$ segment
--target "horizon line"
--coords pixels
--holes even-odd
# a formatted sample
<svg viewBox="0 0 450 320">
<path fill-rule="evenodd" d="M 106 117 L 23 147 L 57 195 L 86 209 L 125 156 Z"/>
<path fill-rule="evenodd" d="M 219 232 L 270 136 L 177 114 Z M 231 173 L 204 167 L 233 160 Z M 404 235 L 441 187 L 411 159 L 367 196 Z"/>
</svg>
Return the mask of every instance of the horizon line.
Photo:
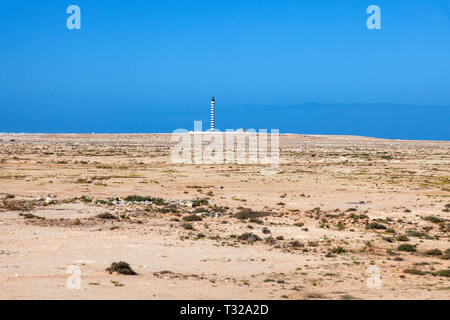
<svg viewBox="0 0 450 320">
<path fill-rule="evenodd" d="M 173 132 L 148 132 L 144 133 L 134 132 L 107 133 L 103 132 L 99 133 L 93 132 L 88 133 L 78 132 L 53 132 L 55 133 L 45 132 L 0 132 L 0 136 L 9 135 L 158 135 L 156 134 L 167 135 L 174 134 Z M 414 139 L 392 138 L 387 138 L 371 136 L 356 135 L 346 134 L 311 134 L 293 133 L 285 132 L 283 133 L 279 132 L 278 135 L 296 135 L 303 136 L 336 137 L 348 137 L 363 138 L 383 140 L 411 141 L 417 141 L 440 142 L 450 142 L 450 140 L 440 139 Z M 225 131 L 214 132 L 208 131 L 191 131 L 183 133 L 177 133 L 175 134 L 215 133 L 228 133 Z M 246 133 L 245 131 L 241 132 L 235 132 L 228 132 L 231 133 Z M 268 131 L 267 134 L 271 134 Z"/>
</svg>

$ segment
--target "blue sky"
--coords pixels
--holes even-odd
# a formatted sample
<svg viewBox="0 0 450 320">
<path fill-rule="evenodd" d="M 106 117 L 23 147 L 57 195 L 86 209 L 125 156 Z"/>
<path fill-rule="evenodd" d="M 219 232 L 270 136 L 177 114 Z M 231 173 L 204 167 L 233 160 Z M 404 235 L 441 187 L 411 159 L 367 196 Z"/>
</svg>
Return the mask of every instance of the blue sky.
<svg viewBox="0 0 450 320">
<path fill-rule="evenodd" d="M 450 133 L 445 122 L 450 115 L 450 1 L 437 0 L 411 1 L 394 0 L 384 1 L 343 0 L 339 1 L 270 1 L 266 0 L 214 1 L 111 1 L 18 1 L 1 2 L 0 9 L 0 131 L 32 132 L 169 132 L 180 127 L 191 129 L 194 120 L 208 121 L 210 96 L 215 95 L 218 115 L 216 124 L 220 129 L 246 127 L 279 128 L 281 132 L 355 134 L 397 138 L 450 139 Z M 66 25 L 66 8 L 73 3 L 81 7 L 82 30 L 67 30 Z M 366 8 L 372 4 L 380 5 L 382 30 L 368 30 L 366 26 Z M 398 119 L 409 119 L 403 129 L 387 128 L 390 124 L 374 120 L 392 118 L 394 113 Z M 430 123 L 426 128 L 416 129 L 425 120 Z"/>
</svg>

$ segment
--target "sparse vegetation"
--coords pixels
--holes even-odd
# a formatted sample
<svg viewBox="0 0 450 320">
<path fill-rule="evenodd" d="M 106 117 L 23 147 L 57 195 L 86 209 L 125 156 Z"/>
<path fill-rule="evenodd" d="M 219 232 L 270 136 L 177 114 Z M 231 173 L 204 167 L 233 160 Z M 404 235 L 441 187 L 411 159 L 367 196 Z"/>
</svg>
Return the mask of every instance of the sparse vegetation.
<svg viewBox="0 0 450 320">
<path fill-rule="evenodd" d="M 434 256 L 441 256 L 443 254 L 441 250 L 437 249 L 430 249 L 432 250 L 428 250 L 424 252 L 425 255 Z"/>
<path fill-rule="evenodd" d="M 164 199 L 147 196 L 146 197 L 142 196 L 135 195 L 131 195 L 124 198 L 124 200 L 128 202 L 138 202 L 136 203 L 143 202 L 149 202 L 153 203 L 157 205 L 163 205 L 167 203 L 163 200 Z"/>
<path fill-rule="evenodd" d="M 134 258 L 135 269 L 151 282 L 153 276 L 160 284 L 154 297 L 185 296 L 187 291 L 175 292 L 176 287 L 194 284 L 190 298 L 210 298 L 222 293 L 251 295 L 256 299 L 290 298 L 319 298 L 326 294 L 329 299 L 374 299 L 390 297 L 402 299 L 445 299 L 450 289 L 448 285 L 450 250 L 447 245 L 450 228 L 449 180 L 446 165 L 450 160 L 447 142 L 416 142 L 406 144 L 400 141 L 369 139 L 363 143 L 355 137 L 300 137 L 280 135 L 280 151 L 283 175 L 260 174 L 269 167 L 261 164 L 169 164 L 173 143 L 167 143 L 167 135 L 121 135 L 111 139 L 110 135 L 38 136 L 20 135 L 13 145 L 0 133 L 0 225 L 11 237 L 4 235 L 0 255 L 6 273 L 17 276 L 6 284 L 0 299 L 10 292 L 16 297 L 41 294 L 29 286 L 31 279 L 25 275 L 41 275 L 43 261 L 55 267 L 53 273 L 63 274 L 67 265 L 73 262 L 83 270 L 83 297 L 90 298 L 106 293 L 112 297 L 142 297 L 145 288 L 138 278 L 130 279 L 108 266 L 113 260 Z M 374 265 L 382 269 L 383 287 L 379 290 L 366 290 L 367 267 Z M 65 284 L 58 277 L 47 277 L 48 290 Z M 172 266 L 177 270 L 156 272 L 158 265 Z M 195 256 L 181 268 L 179 262 L 189 257 L 189 251 Z M 86 254 L 73 255 L 80 247 Z M 212 286 L 214 293 L 200 289 Z M 244 267 L 251 271 L 233 273 Z M 395 161 L 379 160 L 391 156 Z M 155 250 L 145 253 L 153 245 Z"/>
<path fill-rule="evenodd" d="M 199 221 L 203 220 L 202 217 L 198 216 L 199 215 L 191 214 L 193 215 L 188 215 L 183 217 L 182 219 L 185 221 Z"/>
<path fill-rule="evenodd" d="M 370 223 L 366 225 L 366 229 L 371 230 L 371 229 L 375 229 L 380 230 L 386 229 L 388 228 L 384 225 L 377 222 L 374 222 Z"/>
<path fill-rule="evenodd" d="M 29 213 L 19 213 L 19 217 L 20 216 L 26 219 L 37 219 L 44 220 L 45 218 L 46 217 L 42 217 Z"/>
<path fill-rule="evenodd" d="M 260 240 L 260 238 L 256 235 L 252 233 L 244 233 L 239 236 L 238 237 L 239 240 L 243 240 L 248 242 L 249 243 L 253 243 Z"/>
<path fill-rule="evenodd" d="M 446 221 L 442 219 L 435 216 L 427 216 L 422 218 L 423 220 L 428 221 L 434 223 L 440 223 Z"/>
<path fill-rule="evenodd" d="M 411 268 L 413 269 L 405 269 L 404 272 L 405 273 L 416 275 L 425 275 L 426 273 L 421 271 L 417 269 Z"/>
<path fill-rule="evenodd" d="M 128 263 L 123 261 L 118 261 L 120 262 L 113 262 L 110 267 L 106 268 L 106 271 L 110 272 L 108 273 L 113 273 L 115 272 L 119 274 L 128 275 L 137 275 L 137 273 L 132 269 Z"/>
<path fill-rule="evenodd" d="M 180 225 L 182 226 L 181 227 L 187 230 L 192 230 L 194 229 L 192 225 L 193 224 L 188 223 L 184 223 Z"/>
<path fill-rule="evenodd" d="M 117 281 L 113 280 L 111 280 L 111 283 L 113 283 L 115 287 L 122 287 L 125 285 Z"/>
<path fill-rule="evenodd" d="M 106 212 L 104 213 L 99 214 L 95 217 L 102 219 L 109 220 L 114 220 L 118 219 L 118 217 L 108 212 Z"/>
<path fill-rule="evenodd" d="M 435 273 L 435 275 L 443 277 L 450 277 L 450 269 L 444 269 L 446 270 L 437 271 L 439 272 Z"/>
<path fill-rule="evenodd" d="M 45 202 L 39 202 L 35 200 L 16 200 L 11 198 L 7 198 L 0 202 L 0 210 L 7 211 L 30 211 L 36 208 L 37 206 L 46 205 Z"/>
<path fill-rule="evenodd" d="M 339 254 L 345 253 L 346 251 L 343 247 L 339 246 L 334 248 L 331 251 L 332 253 Z"/>
<path fill-rule="evenodd" d="M 242 208 L 239 212 L 234 215 L 234 217 L 238 219 L 243 220 L 254 218 L 259 218 L 264 217 L 270 215 L 270 212 L 266 212 L 254 211 L 251 209 Z"/>
<path fill-rule="evenodd" d="M 410 240 L 406 235 L 400 235 L 396 237 L 396 240 L 399 241 L 406 242 Z"/>
<path fill-rule="evenodd" d="M 194 200 L 190 200 L 192 201 L 192 205 L 193 207 L 197 207 L 205 205 L 208 205 L 208 200 L 206 199 L 192 199 Z"/>
<path fill-rule="evenodd" d="M 413 252 L 417 251 L 416 250 L 416 247 L 414 245 L 408 244 L 403 244 L 399 245 L 397 249 L 400 251 Z"/>
</svg>

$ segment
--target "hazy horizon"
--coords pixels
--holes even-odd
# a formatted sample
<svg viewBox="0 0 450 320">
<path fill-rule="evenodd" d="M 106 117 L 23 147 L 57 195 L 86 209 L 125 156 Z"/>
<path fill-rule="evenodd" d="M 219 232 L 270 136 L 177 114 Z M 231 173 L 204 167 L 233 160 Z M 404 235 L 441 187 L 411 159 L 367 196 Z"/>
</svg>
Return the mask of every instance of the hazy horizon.
<svg viewBox="0 0 450 320">
<path fill-rule="evenodd" d="M 275 106 L 242 104 L 221 106 L 220 99 L 216 99 L 216 129 L 223 131 L 227 129 L 279 129 L 280 133 L 310 134 L 325 135 L 350 135 L 392 139 L 419 140 L 450 140 L 450 131 L 448 127 L 448 120 L 450 116 L 450 106 L 430 106 L 390 104 L 363 104 L 359 103 L 345 104 L 331 104 L 305 103 L 293 105 Z M 52 111 L 36 114 L 33 121 L 22 122 L 9 121 L 10 127 L 3 126 L 0 132 L 9 133 L 107 133 L 115 134 L 122 133 L 170 133 L 179 128 L 193 130 L 193 122 L 199 120 L 203 122 L 203 130 L 207 130 L 209 126 L 209 105 L 208 100 L 200 107 L 174 112 L 167 110 L 155 114 L 145 108 L 134 109 L 134 114 L 129 114 L 126 108 L 108 114 L 106 109 L 101 117 L 96 116 L 97 111 L 77 113 L 70 112 L 60 121 L 61 115 Z M 9 119 L 21 119 L 20 115 L 10 115 Z M 21 131 L 14 129 L 19 127 L 28 129 Z"/>
<path fill-rule="evenodd" d="M 450 10 L 447 2 L 438 0 L 424 1 L 379 0 L 375 3 L 350 0 L 332 2 L 319 0 L 313 2 L 258 0 L 211 2 L 196 0 L 185 2 L 171 0 L 162 2 L 137 0 L 130 2 L 98 0 L 94 1 L 81 0 L 74 3 L 81 8 L 81 30 L 69 30 L 66 25 L 68 3 L 54 0 L 3 2 L 0 15 L 0 132 L 171 132 L 178 128 L 192 129 L 194 120 L 202 120 L 205 128 L 209 122 L 209 98 L 216 96 L 216 125 L 218 129 L 249 128 L 278 129 L 282 132 L 313 134 L 344 134 L 405 139 L 450 140 L 450 130 L 447 124 L 450 113 Z M 370 4 L 379 5 L 381 12 L 381 30 L 370 30 L 365 23 L 369 16 L 366 11 Z"/>
</svg>

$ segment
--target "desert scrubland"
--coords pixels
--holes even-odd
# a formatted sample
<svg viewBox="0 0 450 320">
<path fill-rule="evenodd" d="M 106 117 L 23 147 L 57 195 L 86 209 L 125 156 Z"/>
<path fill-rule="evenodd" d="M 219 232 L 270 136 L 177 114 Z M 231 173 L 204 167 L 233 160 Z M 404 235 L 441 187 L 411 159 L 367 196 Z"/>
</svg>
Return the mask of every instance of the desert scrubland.
<svg viewBox="0 0 450 320">
<path fill-rule="evenodd" d="M 449 235 L 450 225 L 450 142 L 389 140 L 348 136 L 280 135 L 280 167 L 276 174 L 261 174 L 262 164 L 173 164 L 170 156 L 173 145 L 168 134 L 65 134 L 57 135 L 37 134 L 2 135 L 0 140 L 0 299 L 358 299 L 448 299 L 450 295 Z M 125 275 L 105 270 L 114 262 L 126 261 L 138 275 Z M 80 289 L 69 289 L 67 268 L 75 265 L 81 272 Z"/>
</svg>

